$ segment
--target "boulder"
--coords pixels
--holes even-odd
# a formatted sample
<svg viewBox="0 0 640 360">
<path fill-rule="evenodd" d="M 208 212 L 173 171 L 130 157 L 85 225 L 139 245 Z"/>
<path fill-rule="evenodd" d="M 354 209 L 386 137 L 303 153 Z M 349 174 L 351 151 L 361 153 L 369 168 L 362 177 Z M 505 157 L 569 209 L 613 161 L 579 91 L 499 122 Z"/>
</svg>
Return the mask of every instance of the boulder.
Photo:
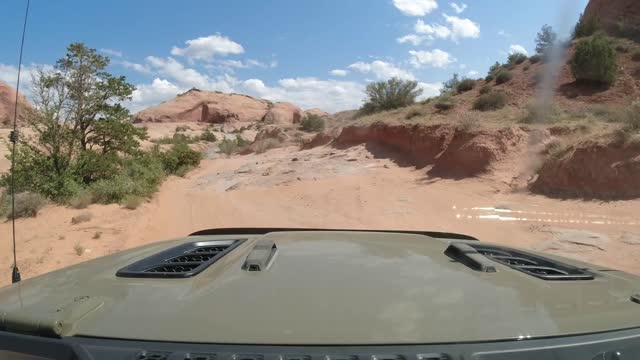
<svg viewBox="0 0 640 360">
<path fill-rule="evenodd" d="M 269 124 L 288 125 L 300 123 L 304 116 L 304 112 L 296 106 L 290 103 L 280 102 L 273 105 L 266 114 L 264 118 L 264 122 Z"/>
<path fill-rule="evenodd" d="M 305 109 L 304 114 L 305 116 L 309 115 L 313 115 L 322 117 L 326 117 L 330 115 L 329 113 L 322 110 L 318 108 L 314 108 L 306 110 Z"/>
<path fill-rule="evenodd" d="M 637 33 L 640 28 L 640 1 L 636 0 L 590 0 L 584 12 L 584 19 L 596 18 L 600 26 L 610 33 L 618 32 L 620 24 L 627 29 L 621 29 L 624 31 L 631 31 Z"/>
</svg>

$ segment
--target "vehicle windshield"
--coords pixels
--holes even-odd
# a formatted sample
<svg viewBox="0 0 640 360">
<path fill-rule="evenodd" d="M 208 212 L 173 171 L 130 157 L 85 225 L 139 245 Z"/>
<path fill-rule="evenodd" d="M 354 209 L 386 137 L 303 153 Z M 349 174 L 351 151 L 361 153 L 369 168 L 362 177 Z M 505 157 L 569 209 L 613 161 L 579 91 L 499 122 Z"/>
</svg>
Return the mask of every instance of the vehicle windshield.
<svg viewBox="0 0 640 360">
<path fill-rule="evenodd" d="M 0 286 L 9 285 L 15 259 L 23 280 L 122 251 L 215 228 L 298 228 L 431 231 L 464 234 L 488 243 L 559 256 L 640 276 L 640 1 L 571 0 L 509 1 L 434 0 L 212 1 L 31 1 L 21 50 L 26 0 L 3 3 L 0 37 L 0 216 Z"/>
</svg>

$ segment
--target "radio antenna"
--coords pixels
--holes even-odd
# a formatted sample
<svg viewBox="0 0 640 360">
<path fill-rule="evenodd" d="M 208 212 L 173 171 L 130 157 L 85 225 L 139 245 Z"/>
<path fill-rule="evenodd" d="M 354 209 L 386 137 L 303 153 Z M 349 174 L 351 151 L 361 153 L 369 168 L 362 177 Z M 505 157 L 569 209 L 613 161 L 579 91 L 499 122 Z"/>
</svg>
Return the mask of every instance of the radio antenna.
<svg viewBox="0 0 640 360">
<path fill-rule="evenodd" d="M 27 0 L 22 32 L 19 56 L 15 102 L 14 110 L 13 129 L 10 134 L 9 138 L 11 143 L 11 165 L 10 180 L 11 186 L 10 190 L 11 200 L 12 237 L 13 245 L 13 258 L 12 283 L 20 282 L 21 278 L 20 272 L 17 265 L 16 246 L 15 208 L 15 163 L 16 143 L 18 142 L 17 121 L 18 111 L 19 93 L 21 69 L 22 65 L 23 52 L 27 22 L 30 4 L 30 0 Z"/>
</svg>

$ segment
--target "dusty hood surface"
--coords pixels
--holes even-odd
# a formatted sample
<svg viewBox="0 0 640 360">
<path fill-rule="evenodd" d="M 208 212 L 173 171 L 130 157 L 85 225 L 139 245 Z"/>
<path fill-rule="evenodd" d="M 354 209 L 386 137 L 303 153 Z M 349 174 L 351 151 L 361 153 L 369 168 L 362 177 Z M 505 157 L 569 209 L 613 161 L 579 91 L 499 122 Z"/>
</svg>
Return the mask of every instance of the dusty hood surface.
<svg viewBox="0 0 640 360">
<path fill-rule="evenodd" d="M 16 331 L 48 326 L 63 314 L 64 335 L 182 342 L 268 344 L 395 344 L 460 342 L 557 336 L 640 327 L 640 305 L 629 300 L 640 288 L 638 277 L 614 271 L 597 272 L 594 281 L 545 281 L 496 263 L 497 273 L 477 272 L 445 256 L 446 241 L 419 235 L 354 232 L 289 232 L 254 236 L 200 236 L 197 240 L 245 238 L 249 239 L 200 274 L 188 279 L 148 279 L 115 277 L 117 269 L 193 238 L 154 244 L 81 264 L 0 289 L 1 328 Z M 278 253 L 269 269 L 261 272 L 247 272 L 241 266 L 258 239 L 273 238 L 278 246 Z M 78 298 L 91 300 L 79 305 L 68 305 Z"/>
</svg>

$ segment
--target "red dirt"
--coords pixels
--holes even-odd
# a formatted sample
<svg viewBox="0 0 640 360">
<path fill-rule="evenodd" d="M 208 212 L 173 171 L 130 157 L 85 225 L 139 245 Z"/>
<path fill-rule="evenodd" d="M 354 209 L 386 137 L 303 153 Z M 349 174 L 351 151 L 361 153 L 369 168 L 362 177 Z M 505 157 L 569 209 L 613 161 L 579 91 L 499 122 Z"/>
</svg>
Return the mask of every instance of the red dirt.
<svg viewBox="0 0 640 360">
<path fill-rule="evenodd" d="M 620 141 L 606 142 L 586 141 L 576 145 L 566 154 L 561 158 L 547 161 L 543 166 L 536 181 L 532 183 L 530 189 L 535 192 L 551 196 L 566 197 L 580 197 L 606 199 L 640 198 L 640 143 L 626 144 Z"/>
</svg>

